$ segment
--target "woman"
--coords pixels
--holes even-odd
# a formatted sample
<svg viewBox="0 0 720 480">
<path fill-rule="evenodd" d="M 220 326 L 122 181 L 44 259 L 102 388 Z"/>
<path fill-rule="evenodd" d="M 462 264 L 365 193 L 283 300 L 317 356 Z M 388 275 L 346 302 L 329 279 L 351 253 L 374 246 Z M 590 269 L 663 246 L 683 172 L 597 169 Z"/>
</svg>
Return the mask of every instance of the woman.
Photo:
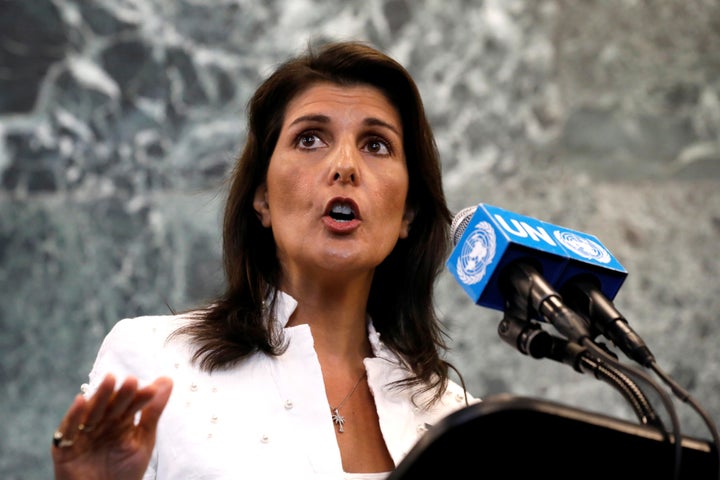
<svg viewBox="0 0 720 480">
<path fill-rule="evenodd" d="M 416 85 L 401 64 L 361 42 L 332 43 L 283 64 L 261 85 L 249 103 L 248 140 L 233 173 L 224 218 L 224 263 L 228 286 L 223 295 L 207 307 L 180 315 L 126 319 L 116 325 L 103 343 L 90 376 L 90 390 L 76 397 L 56 432 L 52 450 L 56 479 L 89 478 L 94 471 L 98 478 L 384 478 L 412 447 L 428 426 L 474 399 L 448 378 L 450 365 L 441 358 L 446 347 L 433 302 L 433 287 L 448 248 L 449 211 L 443 194 L 438 154 Z M 116 390 L 116 378 L 124 379 Z"/>
</svg>

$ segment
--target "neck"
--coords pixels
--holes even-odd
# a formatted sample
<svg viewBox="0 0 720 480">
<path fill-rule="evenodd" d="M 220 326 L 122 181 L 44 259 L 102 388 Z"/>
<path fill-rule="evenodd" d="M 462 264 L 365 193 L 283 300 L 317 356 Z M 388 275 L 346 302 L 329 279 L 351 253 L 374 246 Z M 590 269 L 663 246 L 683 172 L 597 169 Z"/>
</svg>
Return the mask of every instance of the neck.
<svg viewBox="0 0 720 480">
<path fill-rule="evenodd" d="M 313 284 L 307 281 L 300 285 L 296 284 L 284 285 L 282 289 L 295 298 L 298 304 L 288 323 L 288 326 L 307 324 L 311 326 L 316 350 L 321 361 L 328 360 L 334 363 L 338 362 L 354 370 L 371 351 L 367 335 L 367 305 L 370 281 L 351 284 Z"/>
</svg>

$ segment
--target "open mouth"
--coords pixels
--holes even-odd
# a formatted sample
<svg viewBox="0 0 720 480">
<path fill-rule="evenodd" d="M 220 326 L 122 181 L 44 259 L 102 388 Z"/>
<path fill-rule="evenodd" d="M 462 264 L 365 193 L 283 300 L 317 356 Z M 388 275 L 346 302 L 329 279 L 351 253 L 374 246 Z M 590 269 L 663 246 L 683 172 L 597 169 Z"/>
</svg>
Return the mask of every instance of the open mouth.
<svg viewBox="0 0 720 480">
<path fill-rule="evenodd" d="M 329 212 L 329 216 L 335 220 L 341 222 L 351 221 L 356 217 L 355 213 L 350 205 L 345 203 L 334 203 L 331 208 Z"/>
<path fill-rule="evenodd" d="M 333 199 L 330 203 L 326 211 L 326 215 L 336 222 L 350 222 L 356 219 L 359 219 L 359 215 L 357 206 L 352 200 L 346 199 Z"/>
</svg>

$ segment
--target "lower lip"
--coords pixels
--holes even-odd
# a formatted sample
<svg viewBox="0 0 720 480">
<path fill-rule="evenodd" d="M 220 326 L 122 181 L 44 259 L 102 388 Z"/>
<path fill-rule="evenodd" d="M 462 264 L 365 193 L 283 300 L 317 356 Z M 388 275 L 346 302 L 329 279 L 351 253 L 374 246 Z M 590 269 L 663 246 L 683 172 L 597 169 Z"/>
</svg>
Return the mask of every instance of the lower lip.
<svg viewBox="0 0 720 480">
<path fill-rule="evenodd" d="M 342 222 L 334 220 L 331 216 L 324 216 L 322 219 L 324 224 L 329 231 L 333 233 L 342 234 L 348 234 L 354 231 L 359 227 L 361 222 L 359 219 L 355 219 L 348 221 L 342 221 Z"/>
</svg>

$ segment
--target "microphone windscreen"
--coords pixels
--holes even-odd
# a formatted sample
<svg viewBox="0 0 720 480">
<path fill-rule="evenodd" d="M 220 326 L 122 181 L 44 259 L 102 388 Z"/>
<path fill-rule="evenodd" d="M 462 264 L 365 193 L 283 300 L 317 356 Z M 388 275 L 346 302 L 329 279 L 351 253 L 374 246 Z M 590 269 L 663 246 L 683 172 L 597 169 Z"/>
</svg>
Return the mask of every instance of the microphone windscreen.
<svg viewBox="0 0 720 480">
<path fill-rule="evenodd" d="M 454 247 L 455 246 L 465 231 L 471 220 L 473 215 L 477 209 L 477 206 L 470 206 L 462 209 L 454 216 L 451 226 L 451 234 Z"/>
</svg>

